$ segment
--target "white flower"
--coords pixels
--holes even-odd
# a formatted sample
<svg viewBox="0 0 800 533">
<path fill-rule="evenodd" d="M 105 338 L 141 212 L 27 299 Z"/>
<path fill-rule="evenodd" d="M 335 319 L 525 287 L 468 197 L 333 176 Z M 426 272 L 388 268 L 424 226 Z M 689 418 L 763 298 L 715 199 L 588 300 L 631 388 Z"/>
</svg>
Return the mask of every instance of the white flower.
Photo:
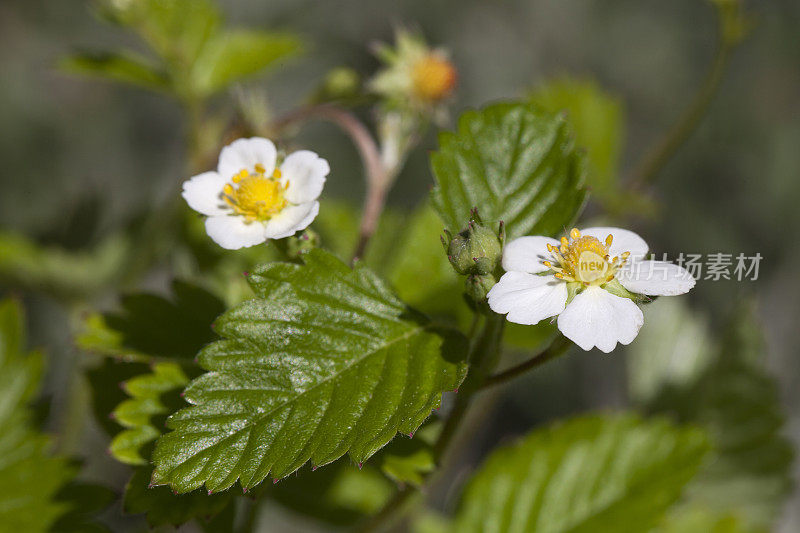
<svg viewBox="0 0 800 533">
<path fill-rule="evenodd" d="M 633 293 L 647 295 L 675 295 L 687 293 L 696 283 L 686 270 L 669 262 L 644 260 L 648 247 L 643 239 L 631 231 L 610 227 L 597 227 L 582 230 L 572 229 L 570 239 L 563 237 L 561 241 L 541 236 L 526 236 L 511 241 L 505 247 L 502 264 L 506 272 L 488 294 L 488 304 L 494 312 L 507 315 L 509 322 L 529 325 L 557 315 L 558 328 L 568 338 L 587 351 L 595 347 L 608 354 L 619 343 L 626 345 L 633 341 L 643 323 L 643 314 L 634 301 L 623 295 Z"/>
<path fill-rule="evenodd" d="M 284 238 L 306 228 L 318 214 L 319 206 L 317 199 L 321 193 L 329 170 L 329 163 L 311 151 L 297 151 L 287 156 L 280 166 L 276 168 L 277 152 L 274 144 L 268 139 L 255 137 L 247 139 L 238 139 L 221 150 L 217 171 L 201 173 L 184 182 L 182 195 L 192 209 L 208 217 L 205 222 L 207 233 L 218 244 L 227 250 L 257 245 L 267 240 Z"/>
</svg>

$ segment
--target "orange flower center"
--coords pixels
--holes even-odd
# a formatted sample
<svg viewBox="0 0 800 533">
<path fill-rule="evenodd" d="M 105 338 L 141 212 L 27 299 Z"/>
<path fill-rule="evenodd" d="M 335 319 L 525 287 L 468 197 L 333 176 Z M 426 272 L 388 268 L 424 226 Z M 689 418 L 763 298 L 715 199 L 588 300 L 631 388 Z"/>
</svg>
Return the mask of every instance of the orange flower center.
<svg viewBox="0 0 800 533">
<path fill-rule="evenodd" d="M 452 63 L 437 54 L 429 54 L 415 63 L 413 68 L 412 77 L 414 90 L 418 97 L 425 100 L 435 101 L 446 97 L 450 95 L 455 87 L 457 80 L 457 72 Z"/>
</svg>

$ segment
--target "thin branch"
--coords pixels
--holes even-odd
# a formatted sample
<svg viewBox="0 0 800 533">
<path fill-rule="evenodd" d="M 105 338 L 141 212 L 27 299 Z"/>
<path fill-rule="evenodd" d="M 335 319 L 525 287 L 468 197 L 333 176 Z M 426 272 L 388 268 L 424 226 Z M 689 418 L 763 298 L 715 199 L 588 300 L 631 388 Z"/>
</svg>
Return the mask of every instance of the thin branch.
<svg viewBox="0 0 800 533">
<path fill-rule="evenodd" d="M 360 225 L 359 239 L 353 254 L 354 261 L 363 256 L 369 241 L 376 229 L 385 204 L 390 182 L 388 173 L 383 164 L 380 151 L 374 138 L 365 125 L 351 113 L 330 105 L 321 105 L 301 109 L 283 116 L 272 123 L 272 128 L 279 131 L 293 124 L 313 119 L 327 120 L 335 124 L 348 134 L 356 147 L 364 165 L 367 189 Z"/>
<path fill-rule="evenodd" d="M 637 166 L 630 183 L 632 189 L 641 189 L 653 183 L 658 174 L 667 163 L 692 134 L 706 113 L 710 104 L 717 92 L 728 64 L 733 44 L 721 38 L 715 56 L 704 81 L 690 104 L 685 110 L 675 125 L 667 131 L 663 137 L 653 148 L 649 150 Z"/>
<path fill-rule="evenodd" d="M 495 375 L 491 376 L 484 381 L 482 388 L 484 389 L 505 383 L 525 373 L 530 370 L 539 366 L 564 354 L 571 344 L 565 337 L 559 336 L 547 349 L 530 359 Z"/>
</svg>

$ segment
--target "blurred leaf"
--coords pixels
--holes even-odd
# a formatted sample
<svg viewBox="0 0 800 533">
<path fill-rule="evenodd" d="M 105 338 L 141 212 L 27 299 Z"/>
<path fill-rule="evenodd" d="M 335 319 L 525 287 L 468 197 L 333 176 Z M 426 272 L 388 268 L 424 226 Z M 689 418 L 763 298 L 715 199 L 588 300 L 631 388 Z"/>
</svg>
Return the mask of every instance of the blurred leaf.
<svg viewBox="0 0 800 533">
<path fill-rule="evenodd" d="M 116 460 L 133 465 L 148 465 L 152 442 L 160 435 L 168 414 L 177 410 L 183 403 L 179 394 L 193 373 L 190 367 L 180 367 L 214 336 L 210 324 L 223 311 L 223 305 L 215 296 L 201 288 L 184 282 L 175 281 L 171 299 L 149 294 L 138 294 L 123 299 L 121 313 L 110 315 L 90 315 L 85 322 L 85 328 L 77 341 L 81 348 L 111 357 L 89 372 L 95 413 L 108 432 L 114 436 L 109 449 Z M 151 466 L 143 466 L 136 469 L 125 490 L 124 510 L 132 514 L 144 513 L 151 525 L 178 525 L 196 518 L 208 518 L 218 513 L 229 502 L 230 494 L 212 497 L 200 492 L 178 497 L 165 487 L 149 489 Z M 165 331 L 180 332 L 167 338 Z M 119 432 L 119 424 L 127 429 Z M 116 424 L 109 425 L 112 418 Z"/>
<path fill-rule="evenodd" d="M 224 303 L 209 292 L 195 285 L 180 281 L 175 281 L 172 288 L 173 296 L 172 300 L 152 294 L 141 293 L 124 296 L 121 302 L 122 311 L 105 315 L 105 321 L 109 328 L 119 336 L 119 346 L 128 351 L 137 352 L 153 357 L 162 357 L 184 359 L 192 359 L 203 346 L 214 339 L 215 335 L 212 328 L 213 322 L 224 310 Z"/>
<path fill-rule="evenodd" d="M 135 376 L 148 372 L 150 367 L 147 363 L 124 361 L 120 359 L 105 358 L 100 365 L 87 371 L 87 377 L 91 386 L 92 394 L 92 407 L 96 420 L 108 435 L 116 435 L 120 429 L 118 424 L 112 420 L 111 415 L 116 406 L 127 398 L 122 386 L 123 382 Z"/>
<path fill-rule="evenodd" d="M 171 87 L 171 82 L 166 73 L 162 72 L 158 66 L 152 64 L 144 58 L 129 52 L 99 52 L 95 53 L 83 53 L 70 56 L 61 61 L 60 66 L 66 72 L 79 75 L 100 77 L 108 80 L 130 84 L 157 91 L 168 91 Z"/>
<path fill-rule="evenodd" d="M 512 348 L 528 351 L 544 347 L 548 341 L 552 340 L 557 335 L 558 331 L 554 321 L 545 320 L 533 325 L 524 325 L 509 323 L 506 326 L 504 333 L 504 343 Z"/>
<path fill-rule="evenodd" d="M 411 521 L 410 530 L 414 533 L 450 533 L 454 531 L 452 521 L 444 515 L 429 509 L 426 509 L 417 513 L 411 517 Z"/>
<path fill-rule="evenodd" d="M 566 112 L 568 121 L 574 130 L 576 145 L 586 148 L 588 168 L 587 182 L 593 193 L 606 200 L 618 191 L 619 161 L 624 138 L 624 118 L 621 101 L 607 93 L 591 80 L 579 80 L 564 78 L 549 81 L 533 91 L 529 97 L 531 103 L 551 113 Z"/>
<path fill-rule="evenodd" d="M 768 529 L 746 527 L 741 519 L 734 513 L 726 514 L 716 513 L 699 506 L 680 506 L 676 512 L 671 512 L 663 523 L 653 531 L 657 533 L 767 533 Z"/>
<path fill-rule="evenodd" d="M 784 421 L 776 383 L 763 369 L 763 339 L 750 309 L 737 311 L 719 351 L 703 375 L 687 386 L 667 389 L 650 403 L 650 410 L 673 413 L 682 421 L 689 421 L 708 429 L 713 451 L 711 458 L 687 489 L 686 500 L 689 505 L 703 507 L 717 514 L 737 514 L 747 528 L 770 529 L 779 515 L 785 499 L 791 492 L 792 445 L 781 433 Z"/>
<path fill-rule="evenodd" d="M 463 279 L 457 277 L 441 244 L 442 225 L 434 210 L 426 202 L 408 217 L 403 233 L 399 237 L 395 233 L 394 242 L 395 246 L 388 272 L 389 279 L 401 299 L 424 312 L 435 315 L 440 314 L 456 315 L 455 308 L 462 307 L 462 314 L 471 315 L 461 296 L 463 289 Z M 424 283 L 419 282 L 424 279 Z"/>
<path fill-rule="evenodd" d="M 116 498 L 114 491 L 105 487 L 78 482 L 72 482 L 62 487 L 56 496 L 57 500 L 68 505 L 70 509 L 57 520 L 51 530 L 61 533 L 100 533 L 107 532 L 110 530 L 94 520 L 94 516 L 103 511 L 113 503 Z"/>
<path fill-rule="evenodd" d="M 101 15 L 114 22 L 132 29 L 160 56 L 175 67 L 187 66 L 193 63 L 208 40 L 216 31 L 221 21 L 221 15 L 215 3 L 209 0 L 98 0 L 97 4 Z"/>
<path fill-rule="evenodd" d="M 43 368 L 43 359 L 40 353 L 24 353 L 25 338 L 20 308 L 13 300 L 0 301 L 0 427 L 4 428 L 0 436 L 0 523 L 4 531 L 34 532 L 46 531 L 60 518 L 70 512 L 70 503 L 57 500 L 57 493 L 73 478 L 76 469 L 65 459 L 49 455 L 50 439 L 34 429 L 32 422 L 32 411 L 27 407 L 38 387 Z"/>
<path fill-rule="evenodd" d="M 298 53 L 301 47 L 301 40 L 293 34 L 268 33 L 263 31 L 245 30 L 236 30 L 215 35 L 204 47 L 193 68 L 193 88 L 199 95 L 210 95 L 241 79 L 258 73 L 277 61 Z"/>
<path fill-rule="evenodd" d="M 499 103 L 480 110 L 465 112 L 459 120 L 457 132 L 441 132 L 439 139 L 440 149 L 430 157 L 437 187 L 432 192 L 433 204 L 447 227 L 454 232 L 460 230 L 469 219 L 471 209 L 476 206 L 486 222 L 505 221 L 509 239 L 529 234 L 552 235 L 561 232 L 577 217 L 587 195 L 584 188 L 585 160 L 575 148 L 568 125 L 563 117 L 554 116 L 523 103 Z"/>
<path fill-rule="evenodd" d="M 392 483 L 382 476 L 378 470 L 365 464 L 362 470 L 343 460 L 316 470 L 302 469 L 294 476 L 290 476 L 269 487 L 265 491 L 269 498 L 305 517 L 310 517 L 330 524 L 343 526 L 351 525 L 364 518 L 379 511 L 395 490 Z"/>
<path fill-rule="evenodd" d="M 397 432 L 412 433 L 440 403 L 442 392 L 456 388 L 464 378 L 466 341 L 455 332 L 436 329 L 424 318 L 402 304 L 372 272 L 362 266 L 353 270 L 328 253 L 318 249 L 304 255 L 305 265 L 273 263 L 261 267 L 249 278 L 258 297 L 228 311 L 216 322 L 223 339 L 208 346 L 199 355 L 200 365 L 210 371 L 192 382 L 185 391 L 186 400 L 194 405 L 171 416 L 167 424 L 173 431 L 159 438 L 153 457 L 156 465 L 154 480 L 183 492 L 205 485 L 211 491 L 229 488 L 238 478 L 245 488 L 256 486 L 270 473 L 280 479 L 310 460 L 317 466 L 332 462 L 348 452 L 358 464 L 364 461 L 393 438 Z"/>
<path fill-rule="evenodd" d="M 534 531 L 539 533 L 612 531 L 618 533 L 647 531 L 679 496 L 683 487 L 695 474 L 707 449 L 705 435 L 697 429 L 676 427 L 662 420 L 644 421 L 635 417 L 606 415 L 577 418 L 532 433 L 516 444 L 495 450 L 467 486 L 458 516 L 457 531 L 502 531 L 508 533 Z"/>
<path fill-rule="evenodd" d="M 629 390 L 631 398 L 640 405 L 645 405 L 654 399 L 666 389 L 688 386 L 695 382 L 707 369 L 714 357 L 715 348 L 710 337 L 707 318 L 692 310 L 683 299 L 673 298 L 661 298 L 643 308 L 648 327 L 642 329 L 639 335 L 627 350 L 627 370 Z"/>
<path fill-rule="evenodd" d="M 112 415 L 116 421 L 126 429 L 115 436 L 110 445 L 111 454 L 121 462 L 134 465 L 143 465 L 148 463 L 148 457 L 142 453 L 142 448 L 160 436 L 161 432 L 156 425 L 155 417 L 163 416 L 161 426 L 167 415 L 180 407 L 179 392 L 189 380 L 178 364 L 164 362 L 154 364 L 151 373 L 137 376 L 125 381 L 124 388 L 131 398 L 120 403 L 114 410 Z M 170 395 L 172 401 L 167 400 Z"/>
<path fill-rule="evenodd" d="M 231 501 L 233 495 L 230 491 L 211 495 L 199 490 L 180 495 L 174 494 L 168 487 L 150 487 L 150 475 L 151 469 L 147 467 L 140 467 L 135 469 L 133 476 L 126 486 L 123 504 L 124 512 L 131 514 L 145 514 L 149 526 L 170 525 L 177 526 L 195 519 L 209 518 L 221 512 Z"/>
<path fill-rule="evenodd" d="M 385 475 L 400 485 L 409 484 L 421 487 L 427 475 L 435 469 L 435 463 L 433 446 L 441 431 L 441 425 L 438 420 L 430 421 L 430 418 L 416 433 L 410 434 L 408 439 L 398 436 L 376 455 L 377 462 Z"/>
<path fill-rule="evenodd" d="M 69 252 L 55 247 L 42 247 L 21 235 L 0 231 L 0 283 L 6 283 L 32 290 L 42 291 L 66 298 L 83 298 L 105 287 L 118 277 L 128 256 L 130 243 L 118 237 L 107 238 L 89 252 Z"/>
</svg>

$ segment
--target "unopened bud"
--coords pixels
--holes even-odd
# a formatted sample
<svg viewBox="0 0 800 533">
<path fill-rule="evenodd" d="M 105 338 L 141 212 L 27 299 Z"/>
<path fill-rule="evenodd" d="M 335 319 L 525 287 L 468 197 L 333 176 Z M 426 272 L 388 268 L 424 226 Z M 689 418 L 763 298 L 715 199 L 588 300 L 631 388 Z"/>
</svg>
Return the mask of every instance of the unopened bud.
<svg viewBox="0 0 800 533">
<path fill-rule="evenodd" d="M 448 257 L 454 269 L 459 273 L 465 275 L 477 274 L 484 275 L 493 273 L 497 267 L 502 253 L 502 243 L 498 234 L 476 221 L 477 213 L 465 229 L 454 236 L 447 232 L 442 242 L 446 245 Z"/>
<path fill-rule="evenodd" d="M 485 302 L 489 291 L 496 284 L 496 280 L 492 274 L 481 275 L 479 274 L 473 274 L 468 277 L 465 283 L 465 293 L 469 299 L 476 303 Z"/>
<path fill-rule="evenodd" d="M 318 247 L 320 243 L 320 239 L 318 234 L 312 230 L 307 228 L 300 235 L 289 237 L 286 241 L 286 255 L 292 259 L 296 259 L 306 252 L 314 248 Z"/>
</svg>

